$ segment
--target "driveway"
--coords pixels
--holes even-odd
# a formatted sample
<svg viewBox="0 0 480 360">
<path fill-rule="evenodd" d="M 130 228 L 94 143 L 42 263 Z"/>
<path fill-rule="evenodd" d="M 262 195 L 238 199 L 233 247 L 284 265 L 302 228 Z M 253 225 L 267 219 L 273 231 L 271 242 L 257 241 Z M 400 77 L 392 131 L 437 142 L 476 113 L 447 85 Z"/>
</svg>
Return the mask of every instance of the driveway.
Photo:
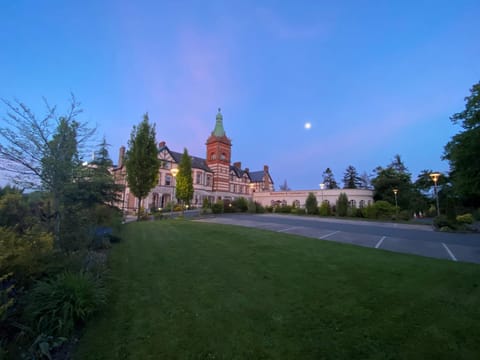
<svg viewBox="0 0 480 360">
<path fill-rule="evenodd" d="M 345 220 L 328 218 L 267 214 L 258 215 L 244 214 L 224 214 L 216 217 L 197 220 L 205 222 L 236 225 L 263 229 L 278 232 L 287 233 L 325 240 L 351 244 L 361 246 L 391 251 L 449 260 L 480 263 L 480 234 L 466 234 L 435 232 L 430 226 L 362 221 Z"/>
</svg>

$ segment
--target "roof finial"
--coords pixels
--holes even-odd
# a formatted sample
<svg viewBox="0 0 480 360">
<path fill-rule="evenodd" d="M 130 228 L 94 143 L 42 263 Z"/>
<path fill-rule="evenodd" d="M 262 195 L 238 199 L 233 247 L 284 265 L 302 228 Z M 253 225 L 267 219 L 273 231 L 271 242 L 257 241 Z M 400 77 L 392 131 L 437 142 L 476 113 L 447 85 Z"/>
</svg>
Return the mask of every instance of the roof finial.
<svg viewBox="0 0 480 360">
<path fill-rule="evenodd" d="M 219 106 L 218 110 L 219 114 L 221 112 L 221 108 Z"/>
</svg>

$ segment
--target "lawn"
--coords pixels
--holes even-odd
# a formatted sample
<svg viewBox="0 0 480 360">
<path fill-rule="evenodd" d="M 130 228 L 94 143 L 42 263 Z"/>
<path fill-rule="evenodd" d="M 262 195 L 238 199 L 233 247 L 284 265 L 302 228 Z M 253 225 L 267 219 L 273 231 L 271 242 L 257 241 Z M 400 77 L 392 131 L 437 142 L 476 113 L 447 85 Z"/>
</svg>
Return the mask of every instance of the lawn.
<svg viewBox="0 0 480 360">
<path fill-rule="evenodd" d="M 176 220 L 134 223 L 125 226 L 121 243 L 114 246 L 111 255 L 110 302 L 88 325 L 76 351 L 76 359 L 423 359 L 480 359 L 480 269 L 478 265 L 425 258 L 253 229 Z"/>
</svg>

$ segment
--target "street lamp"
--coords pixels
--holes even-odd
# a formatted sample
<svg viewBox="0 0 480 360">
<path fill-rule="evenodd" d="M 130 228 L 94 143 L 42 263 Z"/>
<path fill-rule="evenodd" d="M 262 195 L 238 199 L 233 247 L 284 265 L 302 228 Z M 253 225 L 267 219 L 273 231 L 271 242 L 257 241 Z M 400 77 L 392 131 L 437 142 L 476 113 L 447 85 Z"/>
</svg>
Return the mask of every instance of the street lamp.
<svg viewBox="0 0 480 360">
<path fill-rule="evenodd" d="M 436 199 L 437 216 L 439 216 L 440 215 L 439 202 L 437 187 L 437 183 L 439 178 L 441 174 L 437 172 L 434 172 L 429 175 L 432 180 L 434 183 L 434 192 Z"/>
<path fill-rule="evenodd" d="M 319 185 L 321 190 L 322 201 L 322 205 L 323 205 L 324 199 L 324 191 L 323 193 L 325 186 L 325 184 L 324 183 L 320 183 Z"/>
<path fill-rule="evenodd" d="M 173 202 L 175 191 L 175 185 L 176 187 L 175 179 L 179 171 L 179 169 L 177 168 L 172 168 L 170 172 L 173 177 L 174 181 L 172 183 L 173 187 L 171 203 L 171 219 L 173 216 Z"/>
<path fill-rule="evenodd" d="M 394 188 L 393 191 L 395 199 L 396 216 L 396 220 L 398 220 L 398 210 L 397 195 L 399 190 L 396 188 Z"/>
</svg>

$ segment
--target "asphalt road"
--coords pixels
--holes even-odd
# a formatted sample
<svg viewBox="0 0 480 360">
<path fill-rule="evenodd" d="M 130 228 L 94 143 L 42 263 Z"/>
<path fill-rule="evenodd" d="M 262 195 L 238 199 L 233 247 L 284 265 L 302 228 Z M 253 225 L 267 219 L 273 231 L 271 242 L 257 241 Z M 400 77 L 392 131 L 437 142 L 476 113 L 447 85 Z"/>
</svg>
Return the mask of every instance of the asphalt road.
<svg viewBox="0 0 480 360">
<path fill-rule="evenodd" d="M 224 215 L 198 220 L 206 222 L 237 225 L 305 236 L 314 238 L 391 251 L 413 254 L 428 257 L 467 262 L 480 263 L 480 234 L 445 233 L 434 231 L 430 226 L 346 220 L 323 218 L 317 218 L 269 214 L 256 215 L 244 214 L 222 214 Z"/>
</svg>

